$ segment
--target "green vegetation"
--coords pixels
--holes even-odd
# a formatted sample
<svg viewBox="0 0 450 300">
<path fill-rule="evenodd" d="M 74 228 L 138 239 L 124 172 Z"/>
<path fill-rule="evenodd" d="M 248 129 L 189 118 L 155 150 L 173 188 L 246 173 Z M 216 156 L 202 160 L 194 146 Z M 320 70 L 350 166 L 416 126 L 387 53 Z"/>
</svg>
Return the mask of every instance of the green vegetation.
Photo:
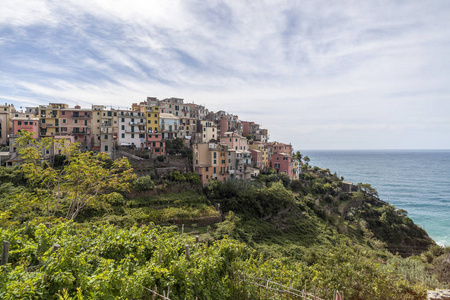
<svg viewBox="0 0 450 300">
<path fill-rule="evenodd" d="M 351 193 L 342 192 L 342 180 L 327 170 L 305 166 L 300 180 L 290 181 L 270 170 L 261 174 L 255 181 L 214 182 L 202 189 L 195 174 L 174 172 L 161 179 L 146 175 L 136 178 L 125 159 L 113 161 L 101 154 L 83 153 L 71 146 L 46 142 L 35 144 L 24 136 L 21 152 L 25 159 L 23 164 L 13 169 L 0 168 L 0 238 L 11 243 L 8 265 L 0 267 L 0 299 L 139 299 L 152 297 L 150 290 L 157 286 L 160 293 L 170 288 L 170 299 L 284 299 L 287 295 L 262 289 L 250 282 L 258 277 L 300 290 L 315 291 L 319 297 L 329 299 L 337 289 L 343 292 L 346 299 L 425 299 L 426 289 L 450 286 L 450 249 L 439 247 L 402 211 L 378 199 L 377 192 L 369 184 L 359 184 L 359 190 Z M 45 159 L 46 150 L 58 151 L 59 157 L 49 161 Z M 186 253 L 186 244 L 190 246 L 190 259 Z M 44 226 L 45 221 L 52 223 L 51 229 Z"/>
</svg>

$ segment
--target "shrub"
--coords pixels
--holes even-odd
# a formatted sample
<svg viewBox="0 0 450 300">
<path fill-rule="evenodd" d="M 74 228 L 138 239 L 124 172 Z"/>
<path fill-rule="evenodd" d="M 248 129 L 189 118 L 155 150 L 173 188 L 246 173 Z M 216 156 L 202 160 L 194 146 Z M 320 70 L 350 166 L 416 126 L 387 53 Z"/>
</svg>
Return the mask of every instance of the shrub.
<svg viewBox="0 0 450 300">
<path fill-rule="evenodd" d="M 135 179 L 134 184 L 135 189 L 139 191 L 143 191 L 152 190 L 154 187 L 154 183 L 152 180 L 150 175 L 144 175 L 146 176 L 139 177 Z"/>
</svg>

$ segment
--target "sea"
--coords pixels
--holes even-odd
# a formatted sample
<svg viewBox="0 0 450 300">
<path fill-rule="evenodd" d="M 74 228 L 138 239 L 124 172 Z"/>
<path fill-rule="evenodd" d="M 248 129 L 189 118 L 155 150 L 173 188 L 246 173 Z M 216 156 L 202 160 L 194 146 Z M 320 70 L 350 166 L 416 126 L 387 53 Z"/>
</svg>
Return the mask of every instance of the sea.
<svg viewBox="0 0 450 300">
<path fill-rule="evenodd" d="M 450 150 L 302 150 L 302 154 L 310 158 L 310 165 L 329 169 L 332 173 L 336 172 L 339 176 L 343 176 L 345 181 L 356 183 L 368 183 L 377 190 L 380 198 L 408 212 L 408 216 L 417 224 L 427 231 L 430 237 L 437 243 L 444 246 L 450 246 Z"/>
</svg>

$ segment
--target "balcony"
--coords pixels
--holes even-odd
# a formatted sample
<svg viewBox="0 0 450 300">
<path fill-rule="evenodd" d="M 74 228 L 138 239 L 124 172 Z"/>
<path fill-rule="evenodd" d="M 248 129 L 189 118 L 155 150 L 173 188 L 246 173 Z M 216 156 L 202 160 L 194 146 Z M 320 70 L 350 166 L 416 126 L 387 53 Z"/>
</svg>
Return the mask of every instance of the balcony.
<svg viewBox="0 0 450 300">
<path fill-rule="evenodd" d="M 72 115 L 72 118 L 77 119 L 89 119 L 92 117 L 88 114 L 89 115 L 74 115 L 76 114 Z"/>
<path fill-rule="evenodd" d="M 144 122 L 131 122 L 130 120 L 129 124 L 135 126 L 144 126 L 147 124 Z"/>
<path fill-rule="evenodd" d="M 146 133 L 146 130 L 136 130 L 132 131 L 131 129 L 125 129 L 125 132 L 128 133 L 144 134 Z"/>
<path fill-rule="evenodd" d="M 113 134 L 113 130 L 111 128 L 103 127 L 105 128 L 101 128 L 101 133 L 104 134 Z"/>
<path fill-rule="evenodd" d="M 112 123 L 110 122 L 105 122 L 101 124 L 101 127 L 111 127 L 112 125 Z"/>
<path fill-rule="evenodd" d="M 73 130 L 72 134 L 89 134 L 91 133 L 87 131 L 89 130 Z"/>
</svg>

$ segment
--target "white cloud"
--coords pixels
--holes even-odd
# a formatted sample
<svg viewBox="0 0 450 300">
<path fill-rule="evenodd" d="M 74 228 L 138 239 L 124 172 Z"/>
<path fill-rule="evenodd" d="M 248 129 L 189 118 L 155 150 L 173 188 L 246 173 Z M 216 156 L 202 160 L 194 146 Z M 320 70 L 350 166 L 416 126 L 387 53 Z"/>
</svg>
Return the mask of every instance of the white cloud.
<svg viewBox="0 0 450 300">
<path fill-rule="evenodd" d="M 392 139 L 388 135 L 396 130 L 411 133 L 419 130 L 410 126 L 412 120 L 424 129 L 439 123 L 443 129 L 449 126 L 442 112 L 448 109 L 448 81 L 450 62 L 447 52 L 450 39 L 447 29 L 450 25 L 448 16 L 450 5 L 445 1 L 372 2 L 350 1 L 319 1 L 300 3 L 289 1 L 273 1 L 269 3 L 233 1 L 198 2 L 192 1 L 78 1 L 59 2 L 41 1 L 9 1 L 0 13 L 0 29 L 13 31 L 0 39 L 0 48 L 6 63 L 9 57 L 17 60 L 2 72 L 9 79 L 3 83 L 3 94 L 12 98 L 58 99 L 70 102 L 97 103 L 121 105 L 142 100 L 148 95 L 163 97 L 175 96 L 202 103 L 214 110 L 224 109 L 238 112 L 245 118 L 272 126 L 272 139 L 282 138 L 312 148 L 322 147 L 329 148 L 338 147 L 349 131 L 362 140 L 366 132 L 385 132 L 375 139 L 387 149 Z M 347 142 L 350 147 L 359 147 L 356 138 Z M 327 145 L 307 135 L 324 137 Z M 34 46 L 38 52 L 31 54 L 24 47 Z M 51 75 L 33 75 L 40 68 Z M 36 36 L 36 24 L 44 28 Z M 39 62 L 31 67 L 27 67 L 27 62 Z M 9 48 L 17 44 L 13 55 Z M 430 101 L 437 109 L 429 108 Z M 435 130 L 445 132 L 436 125 Z M 335 133 L 328 136 L 323 131 Z"/>
</svg>

